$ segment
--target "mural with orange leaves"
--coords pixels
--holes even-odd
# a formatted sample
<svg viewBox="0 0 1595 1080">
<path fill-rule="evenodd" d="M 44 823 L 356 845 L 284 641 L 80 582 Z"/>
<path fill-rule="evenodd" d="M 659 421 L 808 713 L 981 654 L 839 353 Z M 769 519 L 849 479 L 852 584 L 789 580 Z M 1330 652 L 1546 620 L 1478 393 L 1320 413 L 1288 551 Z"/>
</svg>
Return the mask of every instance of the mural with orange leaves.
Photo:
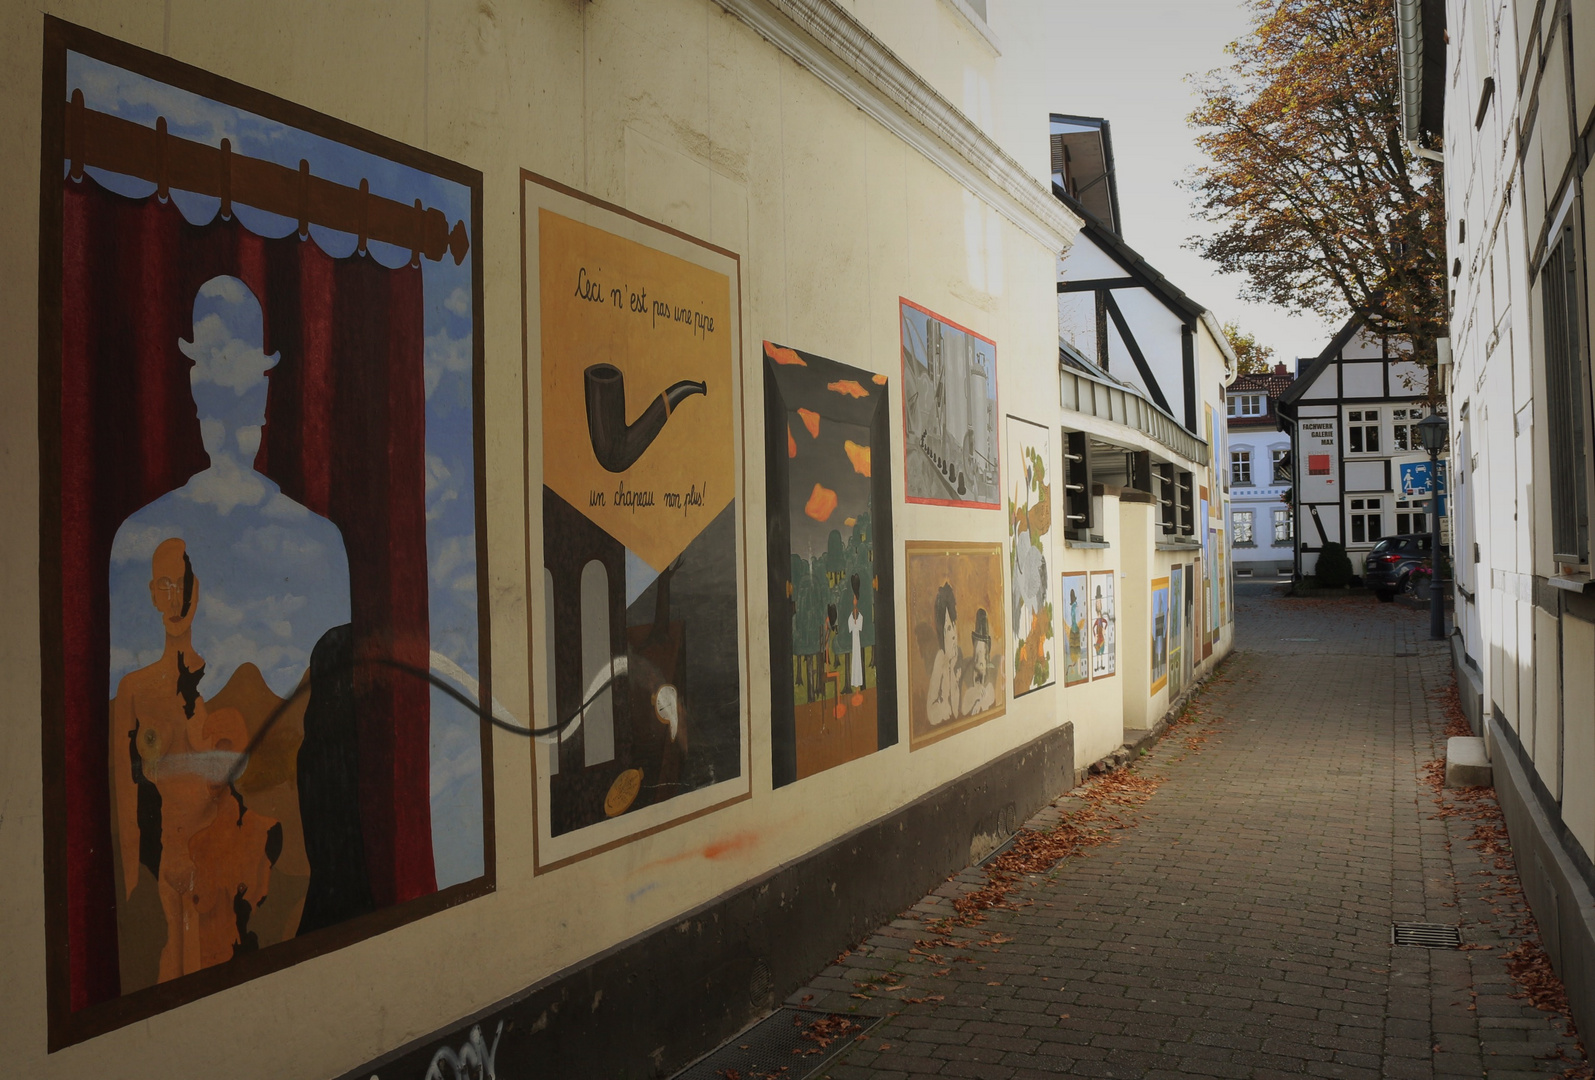
<svg viewBox="0 0 1595 1080">
<path fill-rule="evenodd" d="M 775 787 L 787 784 L 895 744 L 898 739 L 894 643 L 888 378 L 814 355 L 764 342 L 772 719 L 772 761 Z"/>
</svg>

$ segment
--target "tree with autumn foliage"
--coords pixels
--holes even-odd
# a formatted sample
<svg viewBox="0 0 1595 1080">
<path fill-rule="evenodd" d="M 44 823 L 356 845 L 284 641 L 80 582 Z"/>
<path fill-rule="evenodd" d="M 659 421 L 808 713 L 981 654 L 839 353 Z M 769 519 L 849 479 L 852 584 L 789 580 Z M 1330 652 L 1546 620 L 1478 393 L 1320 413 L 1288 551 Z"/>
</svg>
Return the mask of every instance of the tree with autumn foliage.
<svg viewBox="0 0 1595 1080">
<path fill-rule="evenodd" d="M 1253 334 L 1242 330 L 1237 322 L 1232 320 L 1224 323 L 1222 329 L 1226 338 L 1237 358 L 1237 374 L 1267 374 L 1271 369 L 1275 351 L 1273 347 L 1260 343 Z"/>
<path fill-rule="evenodd" d="M 1245 275 L 1244 297 L 1341 322 L 1358 308 L 1367 312 L 1372 329 L 1411 339 L 1418 358 L 1433 362 L 1435 341 L 1447 328 L 1443 189 L 1440 164 L 1413 154 L 1401 136 L 1396 28 L 1389 0 L 1250 0 L 1254 19 L 1250 33 L 1227 47 L 1233 64 L 1193 79 L 1202 103 L 1188 118 L 1210 163 L 1197 168 L 1187 182 L 1200 217 L 1219 228 L 1187 243 L 1226 272 Z"/>
</svg>

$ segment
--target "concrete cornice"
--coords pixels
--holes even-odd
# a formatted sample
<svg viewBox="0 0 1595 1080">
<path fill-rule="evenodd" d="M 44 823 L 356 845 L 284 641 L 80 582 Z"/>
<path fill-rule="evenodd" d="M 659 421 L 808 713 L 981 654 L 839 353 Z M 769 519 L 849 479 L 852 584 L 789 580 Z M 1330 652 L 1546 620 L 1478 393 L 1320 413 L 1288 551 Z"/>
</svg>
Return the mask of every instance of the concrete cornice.
<svg viewBox="0 0 1595 1080">
<path fill-rule="evenodd" d="M 1034 239 L 1059 255 L 1070 246 L 1082 223 L 1053 197 L 1049 190 L 848 12 L 832 0 L 714 0 L 721 7 L 738 18 L 931 161 Z"/>
</svg>

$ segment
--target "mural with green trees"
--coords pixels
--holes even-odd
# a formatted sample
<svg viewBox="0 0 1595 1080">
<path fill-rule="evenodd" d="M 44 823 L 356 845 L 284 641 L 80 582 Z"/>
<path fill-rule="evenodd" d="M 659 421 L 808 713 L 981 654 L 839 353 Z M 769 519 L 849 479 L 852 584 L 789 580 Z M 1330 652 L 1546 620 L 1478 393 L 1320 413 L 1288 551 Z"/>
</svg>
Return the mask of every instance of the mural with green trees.
<svg viewBox="0 0 1595 1080">
<path fill-rule="evenodd" d="M 895 744 L 897 733 L 893 598 L 888 377 L 766 342 L 764 346 L 767 497 L 771 626 L 772 763 L 777 787 Z"/>
</svg>

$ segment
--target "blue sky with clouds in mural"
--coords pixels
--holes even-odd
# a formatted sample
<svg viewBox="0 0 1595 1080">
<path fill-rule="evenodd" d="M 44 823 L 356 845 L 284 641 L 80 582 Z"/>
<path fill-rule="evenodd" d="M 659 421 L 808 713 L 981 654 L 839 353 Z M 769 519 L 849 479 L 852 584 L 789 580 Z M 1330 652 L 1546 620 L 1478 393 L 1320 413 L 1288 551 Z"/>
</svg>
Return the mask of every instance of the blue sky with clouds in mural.
<svg viewBox="0 0 1595 1080">
<path fill-rule="evenodd" d="M 194 639 L 207 664 L 205 691 L 214 695 L 241 662 L 253 661 L 279 696 L 296 685 L 319 633 L 348 619 L 347 562 L 337 528 L 288 499 L 250 465 L 259 442 L 269 368 L 281 358 L 262 355 L 259 301 L 238 280 L 219 277 L 196 296 L 194 339 L 176 344 L 194 363 L 192 382 L 211 468 L 136 514 L 120 529 L 111 559 L 111 684 L 159 655 L 163 638 L 148 598 L 149 555 L 164 536 L 205 537 L 208 550 L 191 552 L 202 588 Z M 426 517 L 432 650 L 474 678 L 479 677 L 474 451 L 472 259 L 458 266 L 449 255 L 438 261 L 423 259 L 426 411 Z M 471 193 L 468 187 L 69 51 L 66 93 L 82 89 L 87 107 L 152 127 L 165 116 L 170 134 L 216 147 L 227 137 L 234 152 L 295 168 L 303 158 L 314 175 L 353 187 L 366 178 L 373 194 L 437 209 L 472 233 Z M 432 690 L 431 791 L 434 849 L 439 887 L 478 877 L 484 870 L 481 742 L 478 717 L 438 689 Z M 235 203 L 240 224 L 263 237 L 283 237 L 295 231 L 296 221 Z M 219 212 L 220 199 L 173 190 L 170 198 L 192 224 L 208 223 Z M 311 239 L 334 258 L 354 256 L 357 236 L 311 225 Z M 90 168 L 94 180 L 132 198 L 152 195 L 154 183 Z M 409 250 L 373 241 L 368 255 L 389 268 L 409 261 Z"/>
</svg>

